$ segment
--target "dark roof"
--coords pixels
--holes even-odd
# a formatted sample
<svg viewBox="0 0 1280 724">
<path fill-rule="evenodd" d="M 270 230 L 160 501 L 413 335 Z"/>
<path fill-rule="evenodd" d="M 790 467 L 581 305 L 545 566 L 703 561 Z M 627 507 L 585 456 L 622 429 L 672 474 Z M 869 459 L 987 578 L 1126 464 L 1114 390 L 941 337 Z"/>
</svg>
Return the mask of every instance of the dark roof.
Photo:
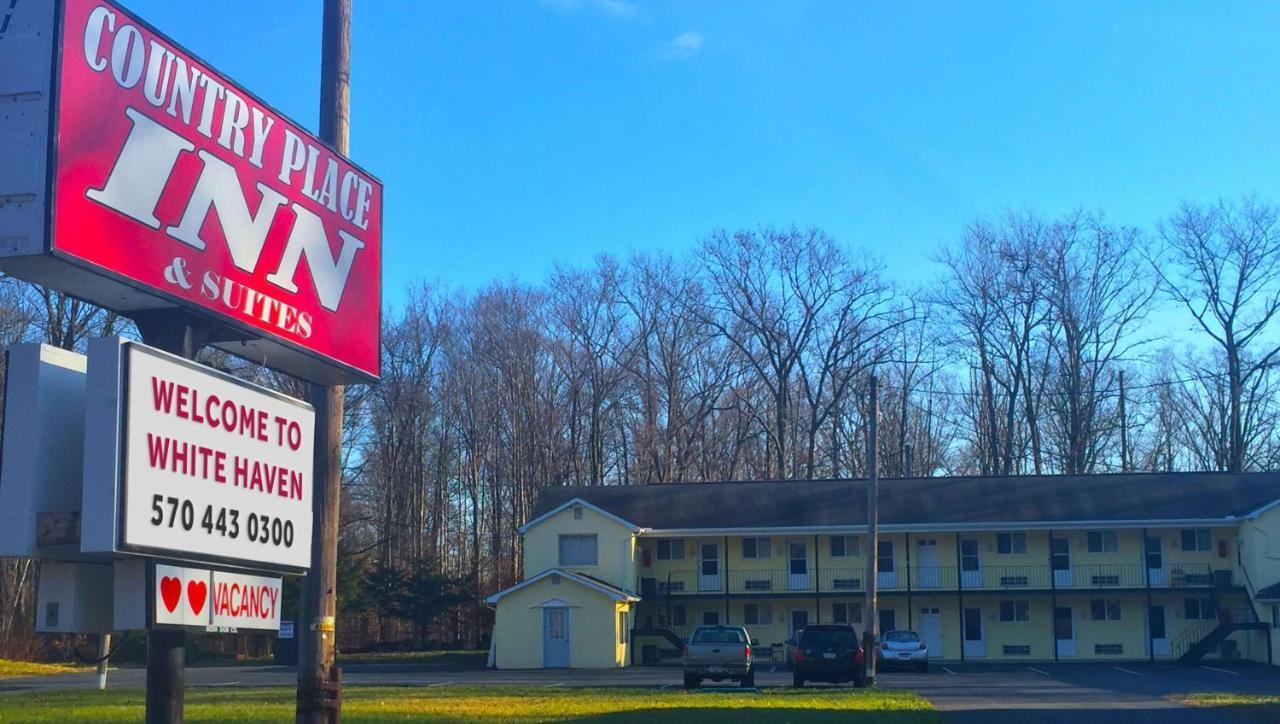
<svg viewBox="0 0 1280 724">
<path fill-rule="evenodd" d="M 1244 516 L 1280 498 L 1280 473 L 1144 473 L 1067 476 L 959 477 L 882 479 L 878 490 L 881 525 L 936 525 L 978 523 L 1046 523 L 1057 522 L 1214 519 Z M 691 483 L 620 486 L 547 487 L 540 493 L 532 519 L 577 496 L 638 526 L 655 529 L 744 528 L 864 525 L 866 517 L 866 480 L 847 480 Z"/>
</svg>

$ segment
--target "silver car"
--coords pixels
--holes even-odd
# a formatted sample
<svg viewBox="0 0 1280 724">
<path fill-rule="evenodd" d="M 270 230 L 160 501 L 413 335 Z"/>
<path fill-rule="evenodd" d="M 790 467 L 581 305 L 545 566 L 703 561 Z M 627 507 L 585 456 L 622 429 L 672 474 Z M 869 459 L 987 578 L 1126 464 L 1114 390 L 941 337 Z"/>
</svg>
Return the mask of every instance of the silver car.
<svg viewBox="0 0 1280 724">
<path fill-rule="evenodd" d="M 886 668 L 893 666 L 905 666 L 914 668 L 920 671 L 927 671 L 929 664 L 929 655 L 927 646 L 915 631 L 907 630 L 894 630 L 886 632 L 882 637 L 878 649 L 878 660 L 881 667 Z"/>
</svg>

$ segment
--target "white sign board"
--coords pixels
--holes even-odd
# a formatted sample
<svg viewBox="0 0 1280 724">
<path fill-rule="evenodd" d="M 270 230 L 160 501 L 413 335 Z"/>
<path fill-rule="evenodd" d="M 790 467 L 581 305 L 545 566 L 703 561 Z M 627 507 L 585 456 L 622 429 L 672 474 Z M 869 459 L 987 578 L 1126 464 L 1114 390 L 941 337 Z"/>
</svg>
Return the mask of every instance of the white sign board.
<svg viewBox="0 0 1280 724">
<path fill-rule="evenodd" d="M 308 568 L 310 559 L 314 410 L 302 403 L 140 345 L 127 345 L 125 367 L 127 402 L 122 430 L 124 447 L 122 544 L 124 548 L 295 568 Z"/>
<path fill-rule="evenodd" d="M 202 561 L 259 570 L 301 572 L 310 566 L 314 414 L 310 405 L 138 343 L 110 339 L 90 341 L 88 369 L 82 548 L 85 552 L 125 552 L 178 561 Z"/>
<path fill-rule="evenodd" d="M 280 609 L 282 602 L 282 579 L 156 564 L 153 584 L 152 623 L 159 626 L 173 626 L 194 627 L 209 631 L 278 630 L 280 626 Z"/>
</svg>

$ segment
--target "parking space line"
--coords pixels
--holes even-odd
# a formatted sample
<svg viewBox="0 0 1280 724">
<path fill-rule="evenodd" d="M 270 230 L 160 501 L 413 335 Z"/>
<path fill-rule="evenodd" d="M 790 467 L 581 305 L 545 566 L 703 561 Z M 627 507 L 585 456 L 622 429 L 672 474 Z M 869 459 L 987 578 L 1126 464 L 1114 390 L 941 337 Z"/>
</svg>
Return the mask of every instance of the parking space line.
<svg viewBox="0 0 1280 724">
<path fill-rule="evenodd" d="M 951 675 L 956 675 L 956 672 L 955 672 L 947 667 L 943 666 L 942 669 L 944 671 Z"/>
<path fill-rule="evenodd" d="M 1031 671 L 1043 676 L 1049 677 L 1051 675 L 1047 672 L 1033 667 L 1026 667 Z"/>
<path fill-rule="evenodd" d="M 1118 666 L 1113 666 L 1112 668 L 1118 671 L 1132 675 L 1140 677 L 1144 675 L 1135 671 Z"/>
<path fill-rule="evenodd" d="M 559 688 L 564 686 L 563 682 L 559 682 L 561 683 L 554 683 L 546 685 L 545 688 Z"/>
<path fill-rule="evenodd" d="M 443 681 L 441 682 L 435 682 L 426 685 L 429 687 L 438 687 L 445 686 L 449 685 L 453 683 L 452 681 Z"/>
<path fill-rule="evenodd" d="M 1210 666 L 1205 665 L 1201 665 L 1200 669 L 1201 668 L 1213 671 L 1235 675 L 1239 675 L 1239 672 L 1229 670 Z"/>
</svg>

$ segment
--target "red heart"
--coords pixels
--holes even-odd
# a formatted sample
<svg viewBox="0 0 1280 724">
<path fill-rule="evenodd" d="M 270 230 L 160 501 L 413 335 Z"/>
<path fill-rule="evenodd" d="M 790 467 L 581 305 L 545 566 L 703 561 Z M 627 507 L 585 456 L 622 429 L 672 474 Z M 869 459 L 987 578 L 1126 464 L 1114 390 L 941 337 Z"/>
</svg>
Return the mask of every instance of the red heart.
<svg viewBox="0 0 1280 724">
<path fill-rule="evenodd" d="M 207 593 L 207 584 L 203 581 L 193 581 L 188 582 L 187 592 L 190 605 L 194 614 L 199 615 L 205 604 Z"/>
<path fill-rule="evenodd" d="M 173 612 L 176 607 L 181 596 L 181 582 L 178 578 L 165 576 L 162 579 L 159 586 L 162 600 L 164 605 L 169 612 Z"/>
</svg>

